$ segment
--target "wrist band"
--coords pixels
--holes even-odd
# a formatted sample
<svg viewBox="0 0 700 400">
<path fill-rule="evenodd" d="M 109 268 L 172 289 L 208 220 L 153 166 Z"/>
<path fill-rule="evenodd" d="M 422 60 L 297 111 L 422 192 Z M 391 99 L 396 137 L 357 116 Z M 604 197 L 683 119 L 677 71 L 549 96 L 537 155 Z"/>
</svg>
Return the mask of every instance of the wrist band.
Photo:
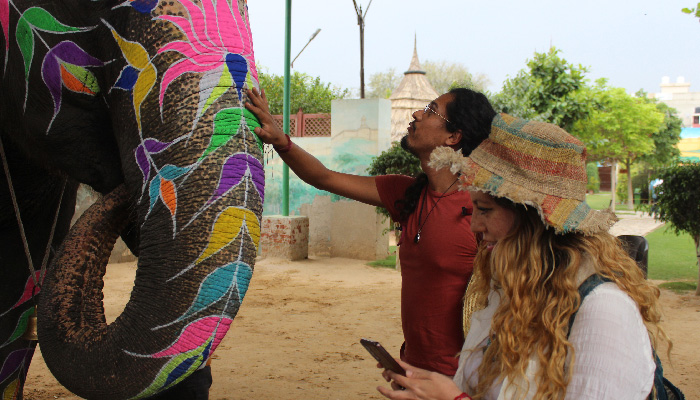
<svg viewBox="0 0 700 400">
<path fill-rule="evenodd" d="M 472 400 L 472 399 L 468 394 L 463 392 L 464 393 L 462 393 L 454 398 L 454 400 L 466 400 L 464 399 Z"/>
<path fill-rule="evenodd" d="M 276 147 L 273 146 L 273 147 L 277 152 L 278 153 L 285 153 L 289 151 L 292 147 L 293 145 L 293 141 L 292 143 L 291 138 L 289 135 L 285 135 L 287 138 L 287 144 L 283 147 L 280 148 Z"/>
</svg>

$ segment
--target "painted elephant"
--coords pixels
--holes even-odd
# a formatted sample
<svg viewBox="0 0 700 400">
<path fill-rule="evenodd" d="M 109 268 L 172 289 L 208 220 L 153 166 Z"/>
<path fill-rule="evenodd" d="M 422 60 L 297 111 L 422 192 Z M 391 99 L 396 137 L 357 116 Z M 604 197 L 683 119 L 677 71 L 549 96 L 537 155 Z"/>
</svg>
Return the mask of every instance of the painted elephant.
<svg viewBox="0 0 700 400">
<path fill-rule="evenodd" d="M 241 304 L 251 278 L 259 240 L 264 188 L 262 145 L 251 131 L 259 123 L 243 106 L 246 88 L 258 86 L 246 0 L 0 0 L 0 139 L 5 173 L 0 174 L 0 395 L 3 400 L 20 398 L 35 343 L 23 338 L 29 317 L 38 303 L 39 341 L 46 363 L 59 382 L 81 397 L 100 399 L 145 398 L 172 387 L 206 363 L 226 333 Z M 139 258 L 133 291 L 124 312 L 112 324 L 106 325 L 102 301 L 103 277 L 110 248 L 120 233 Z M 105 196 L 68 231 L 78 183 L 87 184 Z M 52 258 L 44 274 L 41 267 Z"/>
</svg>

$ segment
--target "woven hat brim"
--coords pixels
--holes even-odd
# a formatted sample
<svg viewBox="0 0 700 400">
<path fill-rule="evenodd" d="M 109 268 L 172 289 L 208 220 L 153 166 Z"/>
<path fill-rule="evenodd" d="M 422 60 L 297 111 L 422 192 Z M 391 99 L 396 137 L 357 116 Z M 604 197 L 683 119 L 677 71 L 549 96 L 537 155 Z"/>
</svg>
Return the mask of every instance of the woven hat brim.
<svg viewBox="0 0 700 400">
<path fill-rule="evenodd" d="M 460 180 L 460 190 L 477 190 L 485 192 L 497 197 L 504 197 L 517 204 L 523 204 L 536 208 L 544 223 L 554 228 L 556 233 L 561 234 L 572 232 L 578 232 L 589 235 L 607 231 L 618 219 L 611 210 L 594 210 L 582 199 L 568 198 L 547 194 L 521 185 L 515 182 L 532 182 L 531 172 L 523 169 L 516 172 L 519 176 L 511 175 L 509 180 L 483 167 L 470 158 L 461 156 L 461 152 L 444 147 L 435 150 L 431 156 L 430 166 L 437 169 L 448 167 L 454 173 L 461 173 Z"/>
<path fill-rule="evenodd" d="M 512 181 L 504 179 L 480 166 L 468 159 L 460 179 L 460 190 L 478 190 L 486 192 L 496 197 L 504 197 L 517 204 L 524 204 L 536 208 L 544 223 L 554 228 L 556 233 L 561 234 L 572 232 L 578 232 L 589 235 L 607 231 L 619 220 L 611 210 L 594 210 L 584 201 L 576 199 L 568 199 L 542 193 L 517 184 Z"/>
</svg>

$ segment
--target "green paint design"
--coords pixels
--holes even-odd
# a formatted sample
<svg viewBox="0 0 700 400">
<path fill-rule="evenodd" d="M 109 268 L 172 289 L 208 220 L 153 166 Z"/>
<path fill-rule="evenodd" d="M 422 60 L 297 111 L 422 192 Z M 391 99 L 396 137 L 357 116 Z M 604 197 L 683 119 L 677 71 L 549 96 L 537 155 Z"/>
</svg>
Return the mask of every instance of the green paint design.
<svg viewBox="0 0 700 400">
<path fill-rule="evenodd" d="M 64 62 L 60 64 L 77 79 L 82 83 L 90 90 L 94 93 L 99 93 L 100 91 L 99 85 L 96 78 L 94 74 L 87 69 L 76 65 Z"/>
<path fill-rule="evenodd" d="M 25 80 L 28 80 L 29 72 L 34 51 L 34 39 L 30 24 L 25 19 L 21 18 L 18 21 L 16 29 L 16 39 L 24 60 L 25 74 Z"/>
<path fill-rule="evenodd" d="M 10 337 L 5 343 L 10 343 L 14 341 L 23 335 L 27 328 L 29 318 L 34 313 L 34 309 L 35 308 L 31 307 L 24 312 L 21 316 L 14 331 Z"/>
<path fill-rule="evenodd" d="M 31 7 L 22 14 L 18 21 L 16 29 L 16 39 L 24 60 L 25 72 L 25 79 L 28 80 L 29 72 L 34 53 L 35 40 L 33 36 L 32 27 L 39 30 L 47 32 L 61 34 L 66 33 L 81 32 L 91 28 L 79 28 L 66 25 L 60 22 L 47 11 L 39 7 Z"/>
<path fill-rule="evenodd" d="M 61 23 L 48 12 L 42 8 L 37 7 L 33 7 L 26 10 L 23 14 L 21 18 L 25 19 L 33 26 L 40 30 L 48 32 L 59 33 L 64 33 L 79 32 L 83 29 L 66 25 Z"/>
<path fill-rule="evenodd" d="M 261 126 L 255 115 L 246 109 L 242 108 L 228 108 L 222 110 L 217 113 L 214 119 L 214 128 L 210 143 L 208 147 L 198 161 L 200 161 L 219 148 L 223 146 L 230 141 L 232 137 L 238 133 L 243 121 L 251 131 L 256 127 Z"/>
<path fill-rule="evenodd" d="M 225 68 L 223 68 L 217 85 L 213 90 L 206 102 L 200 114 L 203 115 L 213 103 L 221 97 L 233 84 L 233 80 L 230 74 Z"/>
<path fill-rule="evenodd" d="M 203 351 L 211 342 L 214 338 L 210 338 L 197 348 L 188 352 L 182 353 L 172 358 L 161 370 L 156 378 L 150 386 L 133 398 L 134 399 L 139 399 L 149 397 L 159 391 L 167 389 L 179 383 L 192 372 L 198 369 L 205 360 L 202 355 Z M 178 378 L 173 381 L 166 387 L 163 386 L 167 380 L 168 376 L 185 361 L 196 356 L 198 359 L 194 361 L 187 371 Z"/>
</svg>

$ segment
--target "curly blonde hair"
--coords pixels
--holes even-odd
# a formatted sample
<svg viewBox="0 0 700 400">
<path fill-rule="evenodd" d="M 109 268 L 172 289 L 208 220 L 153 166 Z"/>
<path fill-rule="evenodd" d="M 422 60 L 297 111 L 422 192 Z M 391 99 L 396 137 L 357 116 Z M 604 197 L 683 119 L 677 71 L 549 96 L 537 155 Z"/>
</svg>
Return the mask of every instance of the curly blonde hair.
<svg viewBox="0 0 700 400">
<path fill-rule="evenodd" d="M 507 378 L 512 382 L 524 377 L 530 359 L 534 356 L 540 365 L 536 377 L 537 390 L 535 399 L 564 399 L 573 369 L 565 367 L 567 354 L 571 354 L 571 366 L 575 363 L 574 348 L 568 340 L 569 320 L 582 301 L 578 292 L 577 272 L 585 257 L 591 261 L 596 273 L 613 282 L 636 302 L 653 343 L 660 337 L 671 346 L 670 340 L 659 325 L 661 317 L 658 300 L 660 293 L 658 288 L 646 281 L 641 270 L 622 248 L 620 242 L 607 232 L 587 236 L 579 233 L 555 234 L 554 229 L 545 225 L 534 208 L 514 204 L 504 198 L 496 198 L 500 205 L 514 209 L 516 216 L 513 229 L 492 251 L 480 251 L 474 263 L 475 269 L 479 269 L 481 279 L 474 282 L 476 292 L 487 296 L 492 282 L 502 290 L 502 299 L 492 319 L 491 341 L 482 358 L 494 362 L 482 362 L 477 372 L 479 378 L 474 399 L 483 398 L 494 382 Z"/>
</svg>

